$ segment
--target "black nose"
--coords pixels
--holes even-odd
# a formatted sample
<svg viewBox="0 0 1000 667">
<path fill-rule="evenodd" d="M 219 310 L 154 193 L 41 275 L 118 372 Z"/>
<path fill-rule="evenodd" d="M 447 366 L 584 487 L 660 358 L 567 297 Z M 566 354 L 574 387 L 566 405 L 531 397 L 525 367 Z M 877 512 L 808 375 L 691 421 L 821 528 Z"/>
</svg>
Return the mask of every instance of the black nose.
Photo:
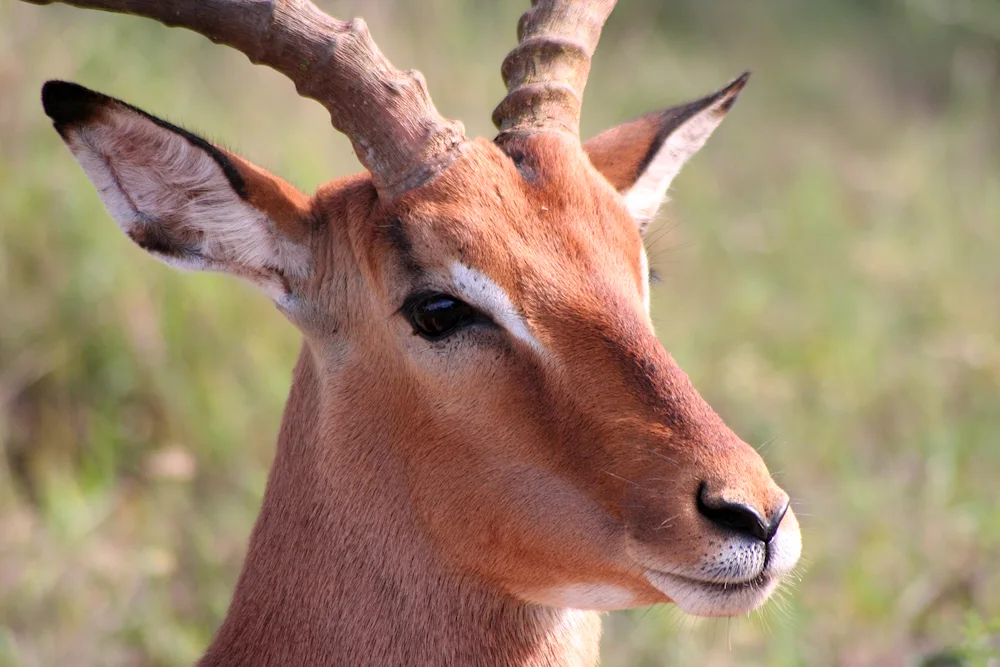
<svg viewBox="0 0 1000 667">
<path fill-rule="evenodd" d="M 765 543 L 769 543 L 774 536 L 788 508 L 787 500 L 767 521 L 757 510 L 743 503 L 730 502 L 720 497 L 714 497 L 708 493 L 704 482 L 698 490 L 697 506 L 700 513 L 717 526 L 726 530 L 734 531 L 742 535 L 752 537 Z"/>
</svg>

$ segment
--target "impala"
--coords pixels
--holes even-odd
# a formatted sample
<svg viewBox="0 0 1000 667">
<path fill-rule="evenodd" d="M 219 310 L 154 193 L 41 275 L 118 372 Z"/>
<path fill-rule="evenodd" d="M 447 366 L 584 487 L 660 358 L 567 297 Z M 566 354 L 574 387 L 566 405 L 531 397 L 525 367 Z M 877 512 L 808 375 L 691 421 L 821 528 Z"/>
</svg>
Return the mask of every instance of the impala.
<svg viewBox="0 0 1000 667">
<path fill-rule="evenodd" d="M 601 611 L 672 602 L 691 615 L 739 615 L 760 606 L 799 559 L 800 533 L 786 493 L 773 482 L 760 456 L 723 423 L 656 339 L 649 314 L 648 267 L 641 236 L 673 178 L 722 120 L 746 82 L 745 74 L 715 94 L 626 123 L 580 143 L 579 114 L 592 53 L 614 1 L 536 0 L 518 24 L 519 43 L 502 64 L 508 92 L 492 116 L 500 131 L 493 140 L 466 139 L 462 125 L 439 116 L 418 73 L 397 71 L 377 49 L 362 21 L 337 22 L 306 0 L 79 0 L 69 4 L 142 15 L 197 31 L 289 76 L 301 94 L 319 101 L 350 140 L 366 172 L 326 184 L 312 198 L 234 154 L 117 100 L 65 82 L 48 82 L 42 90 L 43 107 L 123 231 L 146 252 L 177 267 L 228 272 L 257 284 L 304 335 L 267 488 L 228 613 L 201 665 L 596 665 Z"/>
</svg>

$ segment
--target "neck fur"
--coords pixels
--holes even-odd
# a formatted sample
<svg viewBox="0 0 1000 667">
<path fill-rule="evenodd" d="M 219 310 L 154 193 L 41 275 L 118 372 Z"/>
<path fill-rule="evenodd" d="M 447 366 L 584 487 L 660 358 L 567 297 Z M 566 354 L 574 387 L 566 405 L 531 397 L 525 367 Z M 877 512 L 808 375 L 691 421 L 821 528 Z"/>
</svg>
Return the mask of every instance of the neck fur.
<svg viewBox="0 0 1000 667">
<path fill-rule="evenodd" d="M 510 667 L 578 667 L 597 665 L 601 619 L 596 613 L 526 604 L 461 575 L 436 558 L 407 501 L 407 486 L 386 435 L 370 420 L 352 420 L 350 402 L 333 386 L 322 382 L 307 342 L 300 354 L 262 507 L 227 617 L 199 666 L 242 665 L 484 665 Z"/>
</svg>

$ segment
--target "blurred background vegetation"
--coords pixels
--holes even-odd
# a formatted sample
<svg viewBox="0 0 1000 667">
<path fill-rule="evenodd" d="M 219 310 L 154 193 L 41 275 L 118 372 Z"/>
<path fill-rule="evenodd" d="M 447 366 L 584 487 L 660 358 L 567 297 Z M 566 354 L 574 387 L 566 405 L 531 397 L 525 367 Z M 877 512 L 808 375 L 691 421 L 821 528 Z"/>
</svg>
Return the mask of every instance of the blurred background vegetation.
<svg viewBox="0 0 1000 667">
<path fill-rule="evenodd" d="M 674 185 L 674 200 L 647 241 L 661 281 L 654 291 L 654 316 L 663 341 L 726 420 L 762 453 L 794 499 L 804 526 L 805 554 L 800 580 L 761 613 L 729 621 L 691 619 L 668 607 L 607 616 L 604 665 L 997 665 L 1000 604 L 1000 4 L 993 0 L 769 0 L 623 0 L 605 31 L 588 90 L 583 128 L 588 135 L 644 112 L 706 94 L 746 68 L 756 73 L 730 118 Z M 359 166 L 318 105 L 298 98 L 284 78 L 204 39 L 143 20 L 0 0 L 0 665 L 185 665 L 197 658 L 224 613 L 263 488 L 299 337 L 264 298 L 231 278 L 176 273 L 139 253 L 117 229 L 41 112 L 37 91 L 47 78 L 67 78 L 119 97 L 225 144 L 306 189 Z M 423 69 L 439 109 L 465 121 L 470 134 L 492 135 L 489 114 L 503 92 L 498 70 L 525 2 L 469 0 L 325 0 L 319 4 L 337 16 L 364 15 L 377 41 L 397 65 Z"/>
</svg>

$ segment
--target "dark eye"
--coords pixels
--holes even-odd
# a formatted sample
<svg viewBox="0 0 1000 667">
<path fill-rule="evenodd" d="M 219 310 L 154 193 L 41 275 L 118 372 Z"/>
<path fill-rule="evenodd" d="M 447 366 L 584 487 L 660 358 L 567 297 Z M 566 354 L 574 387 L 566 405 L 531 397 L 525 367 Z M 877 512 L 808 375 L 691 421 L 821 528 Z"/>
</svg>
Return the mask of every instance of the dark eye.
<svg viewBox="0 0 1000 667">
<path fill-rule="evenodd" d="M 429 340 L 439 340 L 470 324 L 487 319 L 477 309 L 453 297 L 440 293 L 412 295 L 402 309 L 416 333 Z"/>
</svg>

